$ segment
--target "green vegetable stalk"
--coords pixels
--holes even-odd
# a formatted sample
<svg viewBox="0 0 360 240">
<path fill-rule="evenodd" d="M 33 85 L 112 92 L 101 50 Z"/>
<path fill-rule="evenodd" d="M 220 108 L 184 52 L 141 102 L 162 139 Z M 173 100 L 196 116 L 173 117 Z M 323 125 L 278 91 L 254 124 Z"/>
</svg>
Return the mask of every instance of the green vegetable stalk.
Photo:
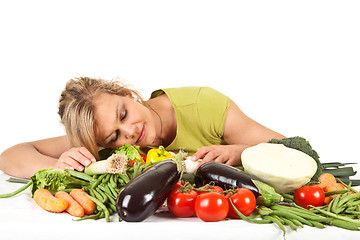
<svg viewBox="0 0 360 240">
<path fill-rule="evenodd" d="M 112 150 L 105 149 L 99 152 L 100 158 L 106 160 L 101 160 L 93 163 L 85 168 L 84 173 L 91 175 L 109 173 L 122 173 L 127 170 L 127 165 L 130 160 L 144 164 L 143 158 L 141 156 L 139 152 L 139 146 L 133 146 L 128 144 L 124 144 L 124 145 L 116 149 Z"/>
<path fill-rule="evenodd" d="M 262 182 L 256 180 L 252 180 L 252 181 L 258 189 L 260 194 L 260 195 L 257 199 L 257 204 L 265 205 L 266 206 L 270 206 L 274 204 L 276 202 L 280 202 L 284 200 L 283 196 L 276 192 L 274 188 Z"/>
</svg>

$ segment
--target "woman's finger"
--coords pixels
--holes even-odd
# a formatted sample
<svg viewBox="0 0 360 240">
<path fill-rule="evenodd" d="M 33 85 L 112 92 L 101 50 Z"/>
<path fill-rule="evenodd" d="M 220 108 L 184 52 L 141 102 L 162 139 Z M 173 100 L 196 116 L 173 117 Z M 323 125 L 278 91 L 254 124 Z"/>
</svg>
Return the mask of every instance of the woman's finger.
<svg viewBox="0 0 360 240">
<path fill-rule="evenodd" d="M 84 166 L 79 163 L 79 162 L 72 158 L 69 157 L 65 159 L 65 164 L 66 164 L 73 168 L 74 169 L 79 170 L 77 171 L 82 171 L 84 170 Z"/>
<path fill-rule="evenodd" d="M 223 156 L 224 155 L 220 155 L 213 161 L 216 162 L 221 163 L 225 163 L 228 159 Z"/>
<path fill-rule="evenodd" d="M 96 160 L 94 156 L 90 153 L 88 149 L 84 147 L 80 147 L 79 150 L 79 152 L 92 162 L 96 162 Z"/>
<path fill-rule="evenodd" d="M 69 155 L 70 157 L 84 166 L 87 166 L 91 164 L 91 160 L 84 155 L 80 152 L 79 148 L 75 149 L 69 153 Z"/>
<path fill-rule="evenodd" d="M 200 159 L 204 159 L 205 155 L 210 151 L 212 150 L 212 146 L 206 146 L 199 148 L 197 152 L 192 156 L 191 160 L 196 161 Z"/>
</svg>

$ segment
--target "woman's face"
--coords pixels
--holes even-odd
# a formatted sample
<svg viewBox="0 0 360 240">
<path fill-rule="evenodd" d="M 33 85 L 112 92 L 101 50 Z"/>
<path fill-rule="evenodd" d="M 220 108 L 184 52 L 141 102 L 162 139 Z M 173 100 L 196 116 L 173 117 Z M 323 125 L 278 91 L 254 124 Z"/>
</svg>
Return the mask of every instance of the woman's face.
<svg viewBox="0 0 360 240">
<path fill-rule="evenodd" d="M 94 106 L 95 130 L 96 139 L 99 146 L 107 148 L 116 148 L 122 146 L 124 143 L 141 146 L 139 148 L 153 145 L 156 139 L 156 129 L 153 115 L 150 110 L 140 103 L 136 102 L 129 97 L 103 93 L 101 93 L 95 97 L 93 102 Z"/>
</svg>

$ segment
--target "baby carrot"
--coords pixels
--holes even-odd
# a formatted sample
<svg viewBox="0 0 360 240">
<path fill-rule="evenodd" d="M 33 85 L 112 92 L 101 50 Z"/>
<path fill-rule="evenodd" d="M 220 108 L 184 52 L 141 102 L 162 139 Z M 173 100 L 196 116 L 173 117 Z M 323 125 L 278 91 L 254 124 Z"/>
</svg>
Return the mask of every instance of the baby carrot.
<svg viewBox="0 0 360 240">
<path fill-rule="evenodd" d="M 318 185 L 320 187 L 324 189 L 325 187 L 334 183 L 336 183 L 336 179 L 332 174 L 328 173 L 324 173 L 322 174 L 321 174 L 319 178 L 320 182 Z"/>
<path fill-rule="evenodd" d="M 63 199 L 67 201 L 68 202 L 68 206 L 65 210 L 71 215 L 75 217 L 83 217 L 84 215 L 84 210 L 82 206 L 70 196 L 67 192 L 61 191 L 60 191 L 55 194 L 55 196 L 56 198 Z"/>
<path fill-rule="evenodd" d="M 343 184 L 339 183 L 332 183 L 334 184 L 327 185 L 324 189 L 325 192 L 329 192 L 331 191 L 344 189 L 346 188 Z"/>
<path fill-rule="evenodd" d="M 80 189 L 74 189 L 70 192 L 70 196 L 74 199 L 83 207 L 84 211 L 85 214 L 89 215 L 93 213 L 96 209 L 96 205 L 90 198 L 86 196 L 87 194 L 86 192 Z"/>
<path fill-rule="evenodd" d="M 53 212 L 61 212 L 65 210 L 68 206 L 68 202 L 67 201 L 63 199 L 59 199 L 53 196 L 50 191 L 47 190 L 42 188 L 38 188 L 34 193 L 33 197 L 36 203 L 42 208 L 48 211 Z"/>
<path fill-rule="evenodd" d="M 338 190 L 345 189 L 345 186 L 343 184 L 339 183 L 335 183 L 337 182 L 333 183 L 324 187 L 324 191 L 327 192 Z M 331 196 L 326 196 L 324 202 L 324 204 L 328 205 L 333 198 L 333 195 L 329 195 Z"/>
</svg>

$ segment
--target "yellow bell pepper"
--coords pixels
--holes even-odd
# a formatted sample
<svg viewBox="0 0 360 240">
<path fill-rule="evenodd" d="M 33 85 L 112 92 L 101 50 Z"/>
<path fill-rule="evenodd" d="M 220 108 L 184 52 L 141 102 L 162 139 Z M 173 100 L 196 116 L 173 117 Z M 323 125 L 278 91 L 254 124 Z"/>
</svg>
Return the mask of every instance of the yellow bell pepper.
<svg viewBox="0 0 360 240">
<path fill-rule="evenodd" d="M 165 160 L 170 158 L 174 158 L 175 157 L 168 152 L 166 151 L 165 150 L 163 146 L 161 146 L 157 149 L 150 149 L 147 154 L 146 160 L 146 164 L 153 162 L 155 162 Z"/>
</svg>

